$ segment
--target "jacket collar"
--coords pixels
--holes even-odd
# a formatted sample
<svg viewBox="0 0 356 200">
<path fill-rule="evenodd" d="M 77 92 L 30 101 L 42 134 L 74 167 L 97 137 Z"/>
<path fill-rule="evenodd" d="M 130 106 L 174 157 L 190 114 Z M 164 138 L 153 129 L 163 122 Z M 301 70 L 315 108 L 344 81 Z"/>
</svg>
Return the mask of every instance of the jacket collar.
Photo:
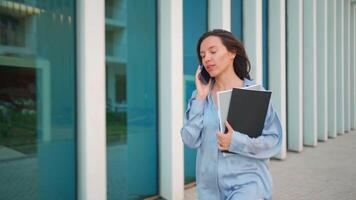
<svg viewBox="0 0 356 200">
<path fill-rule="evenodd" d="M 246 78 L 244 78 L 244 81 L 243 86 L 246 87 L 250 86 L 255 84 L 253 80 L 250 80 Z"/>
</svg>

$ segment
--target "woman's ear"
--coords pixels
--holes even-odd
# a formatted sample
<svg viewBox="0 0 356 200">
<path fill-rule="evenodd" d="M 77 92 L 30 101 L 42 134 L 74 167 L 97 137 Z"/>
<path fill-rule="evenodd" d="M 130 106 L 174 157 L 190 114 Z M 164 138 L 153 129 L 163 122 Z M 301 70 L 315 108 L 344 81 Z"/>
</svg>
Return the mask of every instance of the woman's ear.
<svg viewBox="0 0 356 200">
<path fill-rule="evenodd" d="M 229 52 L 229 58 L 232 60 L 234 60 L 237 55 L 236 52 Z"/>
</svg>

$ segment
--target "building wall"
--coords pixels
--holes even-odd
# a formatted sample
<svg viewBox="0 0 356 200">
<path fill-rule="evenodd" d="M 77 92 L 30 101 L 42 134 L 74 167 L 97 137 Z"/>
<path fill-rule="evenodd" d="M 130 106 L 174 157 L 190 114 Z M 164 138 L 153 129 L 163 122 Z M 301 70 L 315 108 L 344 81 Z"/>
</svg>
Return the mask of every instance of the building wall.
<svg viewBox="0 0 356 200">
<path fill-rule="evenodd" d="M 0 1 L 0 152 L 0 199 L 76 199 L 77 168 L 77 119 L 76 114 L 77 110 L 76 97 L 76 49 L 75 2 L 71 1 L 55 3 L 41 0 L 36 1 Z"/>
<path fill-rule="evenodd" d="M 284 133 L 282 149 L 276 157 L 282 160 L 288 157 L 288 151 L 302 152 L 305 145 L 318 147 L 318 143 L 355 130 L 355 99 L 356 73 L 355 52 L 356 2 L 352 0 L 305 1 L 281 0 L 208 0 L 201 4 L 183 0 L 167 0 L 137 1 L 125 0 L 87 1 L 83 0 L 50 2 L 37 0 L 19 2 L 28 9 L 14 12 L 19 1 L 0 1 L 0 31 L 0 138 L 0 177 L 14 176 L 9 183 L 0 180 L 0 199 L 15 199 L 16 195 L 34 194 L 27 195 L 27 199 L 47 199 L 59 194 L 66 199 L 115 199 L 142 198 L 159 195 L 167 199 L 183 199 L 184 185 L 195 181 L 195 167 L 196 151 L 185 148 L 181 140 L 180 134 L 185 106 L 194 88 L 194 75 L 197 64 L 195 45 L 200 35 L 207 30 L 222 28 L 230 30 L 243 41 L 252 64 L 252 78 L 273 92 L 272 100 L 282 121 Z M 29 180 L 20 187 L 16 181 L 24 179 Z"/>
</svg>

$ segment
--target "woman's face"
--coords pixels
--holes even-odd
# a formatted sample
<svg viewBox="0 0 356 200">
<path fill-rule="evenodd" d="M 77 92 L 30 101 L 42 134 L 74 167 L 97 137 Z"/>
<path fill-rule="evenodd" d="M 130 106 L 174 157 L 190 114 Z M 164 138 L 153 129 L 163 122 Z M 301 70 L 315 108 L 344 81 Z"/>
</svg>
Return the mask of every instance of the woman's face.
<svg viewBox="0 0 356 200">
<path fill-rule="evenodd" d="M 233 67 L 233 61 L 236 54 L 228 51 L 224 45 L 223 44 L 220 38 L 216 36 L 209 36 L 203 40 L 200 46 L 200 57 L 201 55 L 203 65 L 205 66 L 210 76 L 215 77 L 222 73 L 223 72 L 229 67 Z"/>
</svg>

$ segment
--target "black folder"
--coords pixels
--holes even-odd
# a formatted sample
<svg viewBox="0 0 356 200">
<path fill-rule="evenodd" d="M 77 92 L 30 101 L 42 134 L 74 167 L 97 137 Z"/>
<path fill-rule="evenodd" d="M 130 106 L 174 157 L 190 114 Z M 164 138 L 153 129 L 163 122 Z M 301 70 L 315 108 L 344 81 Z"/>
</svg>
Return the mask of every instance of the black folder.
<svg viewBox="0 0 356 200">
<path fill-rule="evenodd" d="M 233 88 L 231 96 L 230 104 L 228 113 L 227 120 L 234 130 L 247 135 L 251 138 L 255 138 L 261 135 L 263 130 L 266 117 L 271 96 L 271 91 L 253 90 Z"/>
</svg>

